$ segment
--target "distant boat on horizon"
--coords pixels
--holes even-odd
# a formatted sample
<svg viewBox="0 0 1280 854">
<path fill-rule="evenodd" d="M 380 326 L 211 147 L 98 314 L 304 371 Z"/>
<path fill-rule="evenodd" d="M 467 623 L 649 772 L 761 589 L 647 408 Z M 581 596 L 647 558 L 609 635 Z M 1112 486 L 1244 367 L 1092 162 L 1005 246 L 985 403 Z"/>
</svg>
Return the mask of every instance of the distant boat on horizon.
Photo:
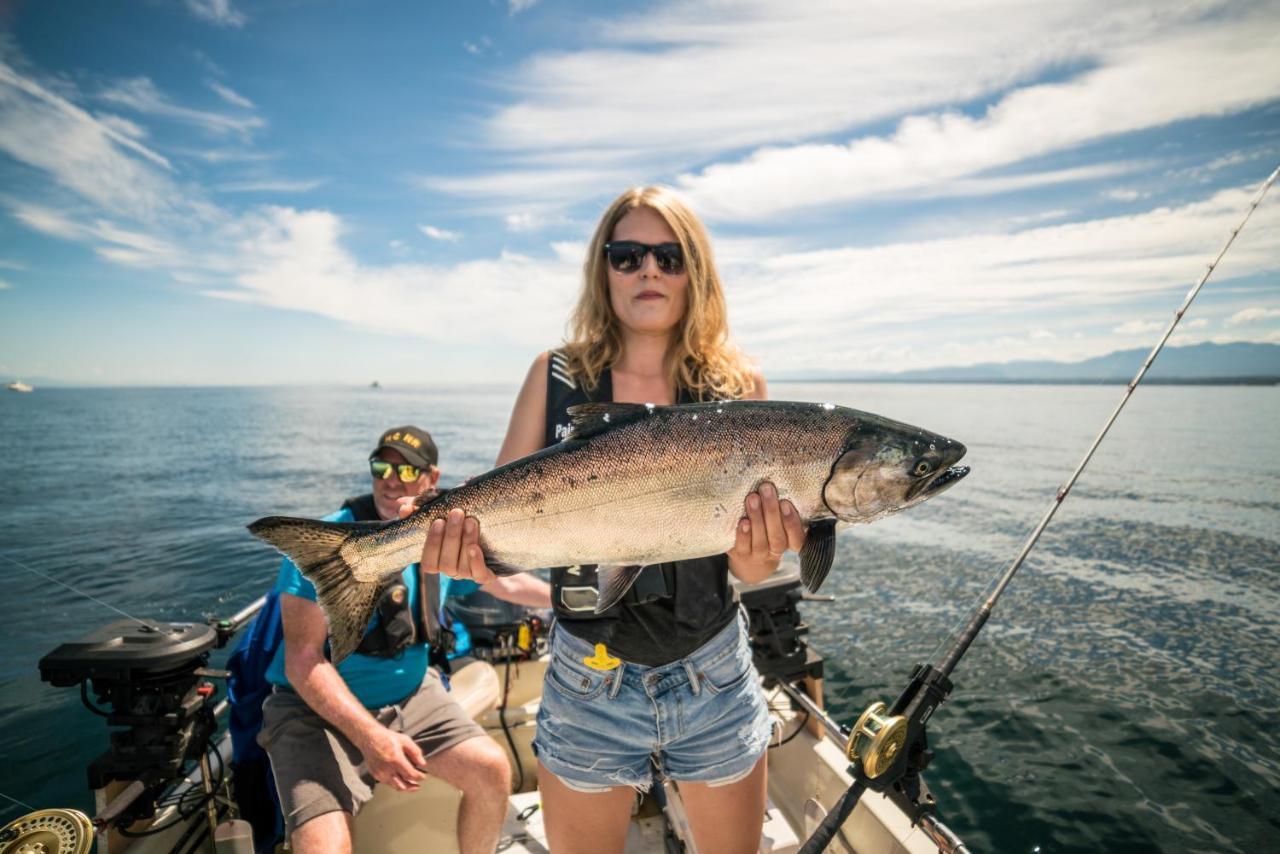
<svg viewBox="0 0 1280 854">
<path fill-rule="evenodd" d="M 11 391 L 28 393 L 34 391 L 34 387 L 21 381 L 14 381 L 7 384 L 6 388 Z"/>
<path fill-rule="evenodd" d="M 375 380 L 370 384 L 370 388 L 375 389 L 377 389 L 381 387 L 379 381 Z"/>
</svg>

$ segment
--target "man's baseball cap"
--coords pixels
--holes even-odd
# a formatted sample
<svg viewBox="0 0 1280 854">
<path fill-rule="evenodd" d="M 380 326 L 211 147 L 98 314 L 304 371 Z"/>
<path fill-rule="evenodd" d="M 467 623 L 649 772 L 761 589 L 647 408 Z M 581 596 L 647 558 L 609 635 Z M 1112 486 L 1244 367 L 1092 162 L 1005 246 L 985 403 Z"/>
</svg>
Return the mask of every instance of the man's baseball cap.
<svg viewBox="0 0 1280 854">
<path fill-rule="evenodd" d="M 438 453 L 436 445 L 428 432 L 413 426 L 403 426 L 387 430 L 380 439 L 370 458 L 374 457 L 384 448 L 391 448 L 397 450 L 407 462 L 420 468 L 434 467 L 438 461 Z"/>
</svg>

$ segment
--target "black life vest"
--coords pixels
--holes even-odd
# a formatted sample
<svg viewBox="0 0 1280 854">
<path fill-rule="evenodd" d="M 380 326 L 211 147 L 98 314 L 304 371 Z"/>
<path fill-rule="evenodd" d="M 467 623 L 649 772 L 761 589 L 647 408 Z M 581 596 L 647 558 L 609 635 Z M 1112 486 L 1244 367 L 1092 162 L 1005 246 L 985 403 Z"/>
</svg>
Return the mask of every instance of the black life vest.
<svg viewBox="0 0 1280 854">
<path fill-rule="evenodd" d="M 597 590 L 595 566 L 561 567 L 551 569 L 552 600 L 557 620 L 562 628 L 590 643 L 605 643 L 611 655 L 645 666 L 659 666 L 686 656 L 704 644 L 735 618 L 736 608 L 728 578 L 728 562 L 724 555 L 646 566 L 620 602 L 599 615 L 594 612 Z M 611 369 L 604 369 L 595 388 L 588 391 L 570 373 L 563 353 L 551 351 L 548 368 L 545 443 L 548 447 L 571 434 L 568 407 L 591 402 L 613 402 Z M 678 389 L 677 403 L 697 402 L 686 389 Z"/>
</svg>

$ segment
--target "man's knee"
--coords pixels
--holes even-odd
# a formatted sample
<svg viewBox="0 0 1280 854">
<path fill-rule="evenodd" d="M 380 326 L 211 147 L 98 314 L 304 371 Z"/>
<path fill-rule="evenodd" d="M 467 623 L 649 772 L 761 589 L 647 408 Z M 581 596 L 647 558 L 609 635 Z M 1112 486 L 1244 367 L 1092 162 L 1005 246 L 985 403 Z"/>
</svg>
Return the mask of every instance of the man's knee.
<svg viewBox="0 0 1280 854">
<path fill-rule="evenodd" d="M 511 783 L 511 768 L 505 752 L 492 738 L 484 737 L 471 739 L 463 744 L 467 769 L 465 791 L 499 794 L 504 798 L 510 793 Z"/>
<path fill-rule="evenodd" d="M 291 849 L 297 854 L 350 854 L 352 847 L 351 831 L 352 817 L 344 811 L 333 811 L 318 815 L 304 822 L 294 829 L 289 839 Z"/>
<path fill-rule="evenodd" d="M 512 778 L 511 768 L 505 751 L 495 742 L 489 738 L 474 740 L 481 745 L 477 762 L 477 767 L 485 777 L 490 786 L 502 792 L 504 797 L 510 793 Z"/>
</svg>

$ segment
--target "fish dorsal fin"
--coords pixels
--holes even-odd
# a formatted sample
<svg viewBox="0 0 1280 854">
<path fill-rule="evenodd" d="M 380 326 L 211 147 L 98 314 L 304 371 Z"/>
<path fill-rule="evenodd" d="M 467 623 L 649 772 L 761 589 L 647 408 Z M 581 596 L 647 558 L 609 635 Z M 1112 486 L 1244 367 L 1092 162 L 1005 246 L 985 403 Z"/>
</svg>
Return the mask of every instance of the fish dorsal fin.
<svg viewBox="0 0 1280 854">
<path fill-rule="evenodd" d="M 825 579 L 832 565 L 835 551 L 835 534 L 836 524 L 835 520 L 822 520 L 810 524 L 805 541 L 800 551 L 801 573 L 801 580 L 810 593 L 816 593 Z"/>
<path fill-rule="evenodd" d="M 647 417 L 658 408 L 652 404 L 618 403 L 587 403 L 569 407 L 567 411 L 571 418 L 571 431 L 568 438 L 583 439 Z"/>
</svg>

